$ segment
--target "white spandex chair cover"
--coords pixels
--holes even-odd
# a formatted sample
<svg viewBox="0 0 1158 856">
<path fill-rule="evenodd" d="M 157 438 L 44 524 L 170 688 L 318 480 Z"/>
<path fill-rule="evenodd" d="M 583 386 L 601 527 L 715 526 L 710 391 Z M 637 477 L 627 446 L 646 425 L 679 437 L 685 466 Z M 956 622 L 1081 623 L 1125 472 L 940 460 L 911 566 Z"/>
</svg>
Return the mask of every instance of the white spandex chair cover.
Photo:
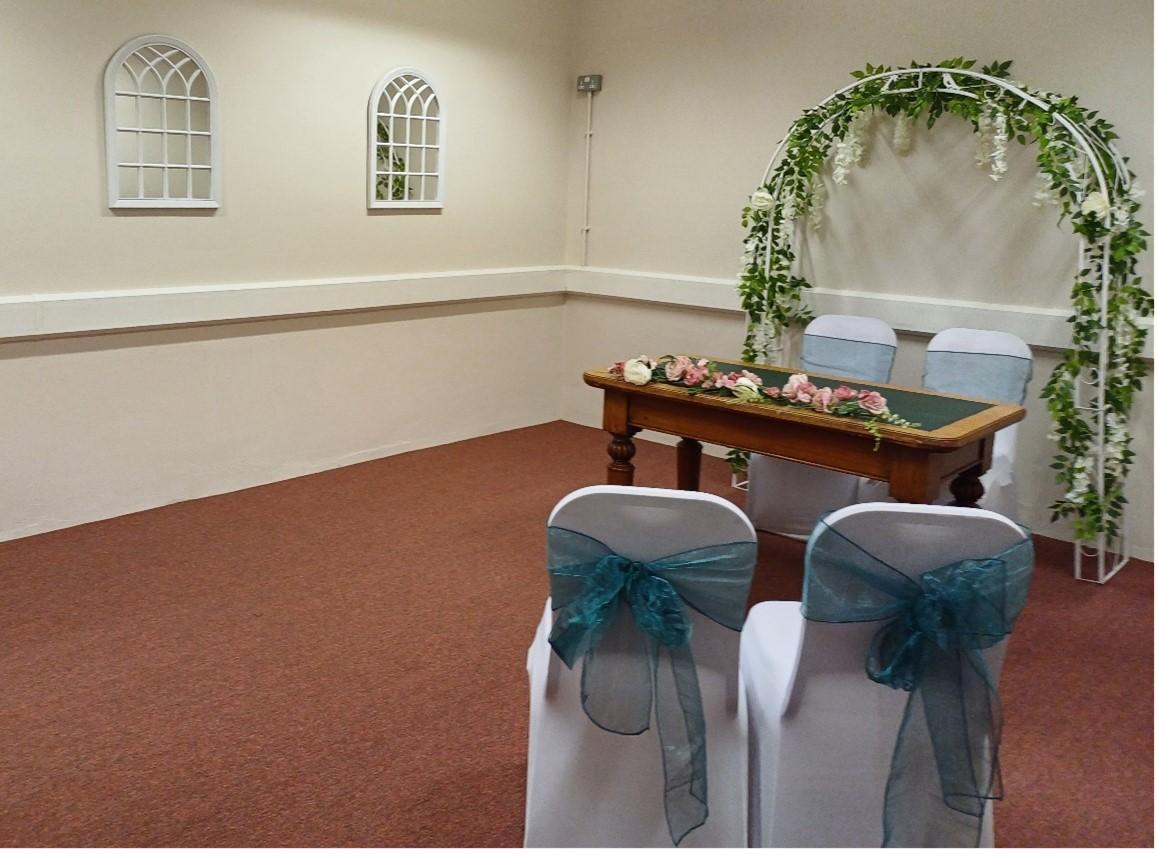
<svg viewBox="0 0 1158 856">
<path fill-rule="evenodd" d="M 751 609 L 742 633 L 741 670 L 749 711 L 750 755 L 750 847 L 880 847 L 883 837 L 882 802 L 901 719 L 909 694 L 873 682 L 866 676 L 865 651 L 884 621 L 838 624 L 805 621 L 799 602 L 761 602 Z M 963 559 L 994 555 L 1024 540 L 1026 532 L 1006 518 L 986 510 L 896 503 L 867 503 L 834 511 L 824 523 L 910 576 Z M 982 829 L 981 846 L 993 846 L 991 803 Z M 994 679 L 999 678 L 1004 642 L 993 648 Z"/>
<path fill-rule="evenodd" d="M 672 847 L 663 801 L 664 775 L 654 721 L 646 733 L 632 736 L 610 733 L 591 723 L 580 704 L 581 663 L 569 670 L 547 643 L 554 619 L 549 598 L 527 657 L 531 699 L 525 835 L 525 847 Z M 598 539 L 620 555 L 646 561 L 705 546 L 755 541 L 755 533 L 742 511 L 724 499 L 704 493 L 648 488 L 597 486 L 579 489 L 561 500 L 549 517 L 548 526 L 562 527 Z M 705 824 L 687 835 L 680 846 L 743 847 L 746 842 L 747 808 L 747 741 L 746 710 L 739 681 L 739 635 L 689 608 L 693 625 L 693 647 L 703 704 L 707 740 L 709 817 Z"/>
<path fill-rule="evenodd" d="M 1023 404 L 1032 374 L 1032 354 L 1027 344 L 1017 336 L 1004 332 L 952 327 L 934 336 L 927 348 L 923 387 L 936 391 Z M 978 506 L 1003 514 L 1014 520 L 1020 520 L 1014 473 L 1018 424 L 999 430 L 994 436 L 991 467 L 980 479 L 985 492 Z M 882 500 L 887 497 L 887 486 L 862 480 L 859 501 Z M 937 502 L 947 504 L 954 500 L 948 486 L 951 480 L 945 480 Z"/>
<path fill-rule="evenodd" d="M 857 502 L 860 479 L 855 476 L 753 453 L 749 465 L 747 511 L 756 528 L 802 540 L 807 538 L 818 518 L 826 512 Z M 896 349 L 896 333 L 880 319 L 847 315 L 823 315 L 811 322 L 804 332 L 801 367 L 806 373 L 842 376 L 870 382 L 888 382 Z"/>
</svg>

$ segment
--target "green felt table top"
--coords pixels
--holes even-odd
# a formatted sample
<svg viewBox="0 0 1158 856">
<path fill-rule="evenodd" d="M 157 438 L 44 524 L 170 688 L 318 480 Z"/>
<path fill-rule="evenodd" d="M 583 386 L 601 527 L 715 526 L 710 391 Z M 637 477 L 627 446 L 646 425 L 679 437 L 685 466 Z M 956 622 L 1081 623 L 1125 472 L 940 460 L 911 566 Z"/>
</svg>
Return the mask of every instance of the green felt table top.
<svg viewBox="0 0 1158 856">
<path fill-rule="evenodd" d="M 932 391 L 890 388 L 868 382 L 809 374 L 809 380 L 819 387 L 828 386 L 834 388 L 843 384 L 856 389 L 878 389 L 886 399 L 891 412 L 904 419 L 918 424 L 921 430 L 934 431 L 990 408 L 993 403 L 945 396 Z M 745 369 L 759 375 L 766 386 L 784 386 L 791 372 L 768 367 L 717 361 L 720 371 L 739 371 Z"/>
</svg>

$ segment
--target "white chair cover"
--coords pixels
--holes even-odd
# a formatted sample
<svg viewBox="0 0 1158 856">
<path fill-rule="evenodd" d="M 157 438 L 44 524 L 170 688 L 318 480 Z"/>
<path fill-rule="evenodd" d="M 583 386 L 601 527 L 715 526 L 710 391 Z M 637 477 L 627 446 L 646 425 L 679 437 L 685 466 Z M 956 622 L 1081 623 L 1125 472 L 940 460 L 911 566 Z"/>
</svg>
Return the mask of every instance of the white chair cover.
<svg viewBox="0 0 1158 856">
<path fill-rule="evenodd" d="M 654 721 L 648 733 L 631 736 L 604 731 L 588 719 L 580 700 L 581 666 L 568 670 L 547 642 L 554 622 L 549 598 L 526 660 L 531 685 L 525 845 L 539 847 L 672 847 L 663 801 L 664 775 Z M 724 499 L 704 493 L 646 488 L 598 486 L 580 489 L 566 496 L 552 512 L 547 526 L 564 528 L 596 538 L 620 555 L 646 561 L 712 545 L 755 541 L 755 532 L 741 510 Z M 746 710 L 739 681 L 739 634 L 689 608 L 693 626 L 693 646 L 706 726 L 709 816 L 706 823 L 688 834 L 680 846 L 743 847 L 746 842 L 747 808 L 747 741 Z"/>
<path fill-rule="evenodd" d="M 800 539 L 807 538 L 818 518 L 826 512 L 857 502 L 860 479 L 855 476 L 753 453 L 749 465 L 747 511 L 757 529 Z M 810 322 L 804 333 L 801 367 L 807 373 L 842 376 L 872 382 L 888 382 L 896 350 L 896 334 L 888 325 L 878 319 L 852 315 L 823 315 Z"/>
<path fill-rule="evenodd" d="M 762 602 L 753 607 L 742 632 L 741 669 L 749 713 L 750 753 L 750 847 L 880 847 L 883 837 L 882 801 L 908 693 L 875 683 L 866 676 L 866 650 L 885 621 L 839 624 L 804 621 L 799 602 Z M 994 555 L 1024 540 L 1027 533 L 1006 518 L 985 510 L 895 503 L 868 503 L 834 511 L 824 522 L 887 563 L 911 576 L 964 559 Z M 990 806 L 981 832 L 982 846 L 993 846 L 992 811 Z M 999 677 L 1003 643 L 992 649 L 994 677 Z"/>
</svg>

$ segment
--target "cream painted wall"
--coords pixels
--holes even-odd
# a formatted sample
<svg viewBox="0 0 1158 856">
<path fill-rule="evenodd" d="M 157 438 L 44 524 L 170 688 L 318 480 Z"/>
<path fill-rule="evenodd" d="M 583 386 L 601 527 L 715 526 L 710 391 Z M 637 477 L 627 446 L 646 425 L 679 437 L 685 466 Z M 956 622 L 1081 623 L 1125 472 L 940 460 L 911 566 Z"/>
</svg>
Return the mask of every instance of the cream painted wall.
<svg viewBox="0 0 1158 856">
<path fill-rule="evenodd" d="M 0 115 L 7 117 L 0 157 L 0 294 L 317 278 L 558 263 L 562 252 L 570 41 L 573 4 L 563 0 L 198 0 L 0 0 Z M 224 206 L 213 215 L 145 212 L 113 213 L 106 207 L 102 75 L 112 53 L 133 36 L 156 32 L 178 36 L 203 54 L 216 76 L 220 94 Z M 446 118 L 447 204 L 442 212 L 366 212 L 366 110 L 371 89 L 383 74 L 402 64 L 426 70 L 437 85 Z"/>
<path fill-rule="evenodd" d="M 1012 58 L 1015 76 L 1034 87 L 1075 95 L 1119 127 L 1121 144 L 1148 195 L 1153 187 L 1153 8 L 1149 0 L 1111 0 L 1093 5 L 1079 0 L 735 0 L 583 0 L 574 70 L 604 74 L 604 90 L 595 97 L 589 265 L 602 267 L 719 277 L 737 273 L 743 235 L 738 214 L 766 168 L 769 157 L 794 118 L 852 79 L 847 72 L 871 62 L 899 65 L 966 54 L 982 62 Z M 1033 208 L 1033 153 L 1011 152 L 1010 176 L 996 185 L 974 166 L 972 137 L 950 116 L 931 134 L 917 133 L 912 155 L 897 160 L 883 132 L 871 155 L 871 168 L 858 171 L 833 197 L 829 227 L 809 255 L 818 266 L 816 285 L 920 294 L 967 294 L 1029 305 L 1051 305 L 1067 296 L 1076 246 L 1055 228 L 1052 212 Z M 582 127 L 586 119 L 584 98 L 572 99 L 572 144 L 568 262 L 579 263 L 582 202 Z M 1144 219 L 1152 224 L 1153 204 L 1146 204 Z"/>
<path fill-rule="evenodd" d="M 8 439 L 0 448 L 0 540 L 128 513 L 195 497 L 217 494 L 394 454 L 558 418 L 558 332 L 562 323 L 562 297 L 555 296 L 168 330 L 0 344 L 0 435 Z M 519 365 L 519 385 L 424 383 L 416 368 L 435 355 L 448 366 Z"/>
</svg>

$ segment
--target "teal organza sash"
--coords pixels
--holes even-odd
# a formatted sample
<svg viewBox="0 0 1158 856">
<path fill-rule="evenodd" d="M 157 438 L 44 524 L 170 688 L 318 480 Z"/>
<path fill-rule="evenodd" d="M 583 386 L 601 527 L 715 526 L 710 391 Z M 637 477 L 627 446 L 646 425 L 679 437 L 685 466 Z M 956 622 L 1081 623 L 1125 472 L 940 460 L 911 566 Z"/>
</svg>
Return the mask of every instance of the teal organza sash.
<svg viewBox="0 0 1158 856">
<path fill-rule="evenodd" d="M 994 647 L 1007 637 L 1026 600 L 1033 564 L 1033 546 L 1029 536 L 996 556 L 953 562 L 912 578 L 887 564 L 821 521 L 810 545 L 802 611 L 807 620 L 834 623 L 886 621 L 873 638 L 866 656 L 866 673 L 872 681 L 910 693 L 899 730 L 884 796 L 884 845 L 901 847 L 978 846 L 987 800 L 1002 798 L 998 753 L 1001 730 L 1001 714 L 994 673 Z"/>
<path fill-rule="evenodd" d="M 756 554 L 756 542 L 741 542 L 701 548 L 642 563 L 616 554 L 600 541 L 569 529 L 548 527 L 550 589 L 555 621 L 548 641 L 569 669 L 582 656 L 581 701 L 590 721 L 610 732 L 633 735 L 645 732 L 651 725 L 653 699 L 664 770 L 664 804 L 669 831 L 675 844 L 708 819 L 706 738 L 702 702 L 691 645 L 692 627 L 688 606 L 721 625 L 738 631 L 743 623 Z"/>
</svg>

